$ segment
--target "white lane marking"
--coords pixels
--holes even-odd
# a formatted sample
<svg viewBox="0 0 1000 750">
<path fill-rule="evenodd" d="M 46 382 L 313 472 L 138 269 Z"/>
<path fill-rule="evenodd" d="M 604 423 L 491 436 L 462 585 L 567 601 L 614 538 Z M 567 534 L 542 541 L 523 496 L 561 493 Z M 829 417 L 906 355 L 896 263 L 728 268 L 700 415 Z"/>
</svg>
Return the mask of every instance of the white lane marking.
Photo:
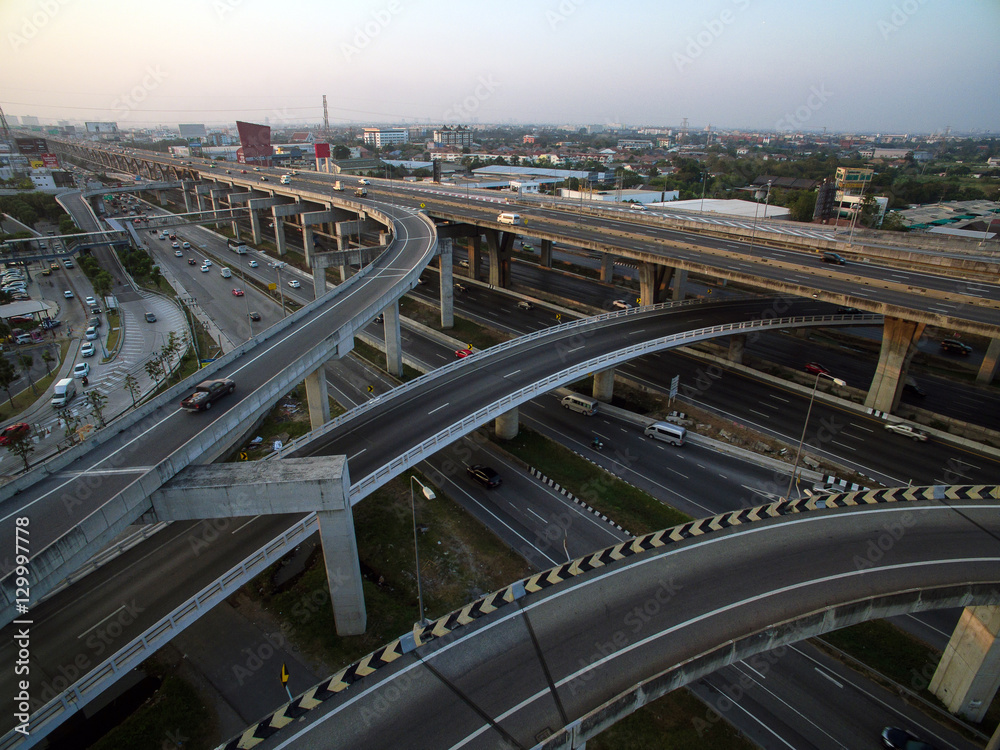
<svg viewBox="0 0 1000 750">
<path fill-rule="evenodd" d="M 244 528 L 248 526 L 258 519 L 261 516 L 257 516 L 250 519 L 243 524 L 238 527 L 231 532 L 231 535 L 234 535 Z"/>
<path fill-rule="evenodd" d="M 450 405 L 450 401 L 434 409 L 426 414 L 430 415 Z"/>
<path fill-rule="evenodd" d="M 359 451 L 351 456 L 350 456 L 348 460 L 350 461 L 352 460 L 363 453 L 368 449 L 364 448 Z"/>
<path fill-rule="evenodd" d="M 527 511 L 532 514 L 546 525 L 548 524 L 548 520 L 536 512 L 531 508 L 526 508 Z"/>
<path fill-rule="evenodd" d="M 830 681 L 838 687 L 842 689 L 844 685 L 835 679 L 829 674 L 823 670 L 818 667 L 814 667 L 814 670 L 823 677 Z"/>
<path fill-rule="evenodd" d="M 91 631 L 98 627 L 105 622 L 113 617 L 126 608 L 126 604 L 124 604 L 112 612 L 104 618 L 77 636 L 78 640 L 86 636 Z"/>
<path fill-rule="evenodd" d="M 505 378 L 507 378 L 517 374 L 521 372 L 521 369 L 519 369 L 514 371 L 503 376 Z"/>
</svg>

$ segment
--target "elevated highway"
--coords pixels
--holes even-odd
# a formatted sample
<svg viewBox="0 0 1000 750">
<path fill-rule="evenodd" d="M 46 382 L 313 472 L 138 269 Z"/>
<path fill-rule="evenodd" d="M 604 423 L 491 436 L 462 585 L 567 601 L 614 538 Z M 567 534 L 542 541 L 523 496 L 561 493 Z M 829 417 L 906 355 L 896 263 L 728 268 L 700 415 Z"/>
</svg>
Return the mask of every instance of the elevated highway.
<svg viewBox="0 0 1000 750">
<path fill-rule="evenodd" d="M 225 749 L 449 747 L 454 748 L 573 748 L 653 699 L 736 661 L 848 625 L 907 612 L 1000 602 L 1000 516 L 997 512 L 1000 487 L 938 487 L 851 493 L 830 497 L 822 505 L 801 501 L 745 509 L 642 536 L 523 580 L 405 635 L 329 678 L 224 745 Z"/>
</svg>

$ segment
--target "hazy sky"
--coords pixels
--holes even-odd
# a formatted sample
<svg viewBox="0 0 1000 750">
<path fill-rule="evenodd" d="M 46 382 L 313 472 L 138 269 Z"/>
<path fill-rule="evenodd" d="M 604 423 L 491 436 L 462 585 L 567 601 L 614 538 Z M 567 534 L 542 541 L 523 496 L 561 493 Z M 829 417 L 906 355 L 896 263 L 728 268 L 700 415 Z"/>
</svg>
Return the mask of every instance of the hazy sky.
<svg viewBox="0 0 1000 750">
<path fill-rule="evenodd" d="M 678 126 L 686 116 L 691 127 L 892 132 L 1000 131 L 1000 0 L 627 0 L 351 0 L 0 0 L 0 103 L 9 115 L 33 114 L 43 119 L 114 120 L 122 127 L 184 122 L 224 124 L 240 119 L 270 123 L 321 122 L 323 93 L 328 96 L 331 124 L 401 121 L 435 124 L 480 122 L 575 123 Z"/>
</svg>

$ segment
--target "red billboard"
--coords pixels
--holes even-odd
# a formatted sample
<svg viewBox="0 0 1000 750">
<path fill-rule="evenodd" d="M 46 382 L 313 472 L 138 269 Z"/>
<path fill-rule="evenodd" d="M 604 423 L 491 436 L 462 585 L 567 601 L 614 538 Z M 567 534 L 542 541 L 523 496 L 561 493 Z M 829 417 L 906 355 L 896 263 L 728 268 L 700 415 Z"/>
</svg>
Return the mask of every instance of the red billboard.
<svg viewBox="0 0 1000 750">
<path fill-rule="evenodd" d="M 238 151 L 238 158 L 240 162 L 257 166 L 271 166 L 272 148 L 270 130 L 269 126 L 237 121 L 237 127 L 241 145 Z"/>
<path fill-rule="evenodd" d="M 46 168 L 54 169 L 58 169 L 59 165 L 57 155 L 53 153 L 42 153 L 40 156 Z"/>
<path fill-rule="evenodd" d="M 330 145 L 327 143 L 314 143 L 315 158 L 320 159 L 329 159 L 331 155 Z"/>
</svg>

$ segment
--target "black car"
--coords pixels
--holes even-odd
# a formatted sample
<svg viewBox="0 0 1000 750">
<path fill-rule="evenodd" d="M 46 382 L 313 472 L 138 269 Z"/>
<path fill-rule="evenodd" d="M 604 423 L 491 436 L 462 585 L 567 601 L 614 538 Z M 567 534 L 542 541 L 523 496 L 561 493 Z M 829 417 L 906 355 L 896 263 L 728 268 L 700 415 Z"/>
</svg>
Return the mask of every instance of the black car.
<svg viewBox="0 0 1000 750">
<path fill-rule="evenodd" d="M 887 748 L 902 750 L 938 750 L 932 745 L 922 741 L 912 733 L 906 730 L 892 727 L 884 728 L 881 736 L 883 745 Z"/>
<path fill-rule="evenodd" d="M 830 252 L 824 252 L 822 255 L 823 262 L 832 263 L 841 265 L 845 265 L 847 261 L 843 257 L 836 253 Z"/>
<path fill-rule="evenodd" d="M 249 317 L 251 321 L 259 321 L 261 320 L 261 316 L 259 312 L 253 311 L 249 313 Z"/>
<path fill-rule="evenodd" d="M 196 265 L 197 263 L 195 259 L 193 258 L 189 258 L 188 257 L 187 262 L 189 265 Z"/>
<path fill-rule="evenodd" d="M 468 466 L 467 472 L 474 480 L 488 489 L 499 487 L 502 483 L 500 476 L 492 468 L 479 464 Z"/>
<path fill-rule="evenodd" d="M 941 350 L 947 352 L 967 356 L 973 351 L 972 347 L 960 341 L 953 339 L 944 339 L 941 343 Z"/>
</svg>

